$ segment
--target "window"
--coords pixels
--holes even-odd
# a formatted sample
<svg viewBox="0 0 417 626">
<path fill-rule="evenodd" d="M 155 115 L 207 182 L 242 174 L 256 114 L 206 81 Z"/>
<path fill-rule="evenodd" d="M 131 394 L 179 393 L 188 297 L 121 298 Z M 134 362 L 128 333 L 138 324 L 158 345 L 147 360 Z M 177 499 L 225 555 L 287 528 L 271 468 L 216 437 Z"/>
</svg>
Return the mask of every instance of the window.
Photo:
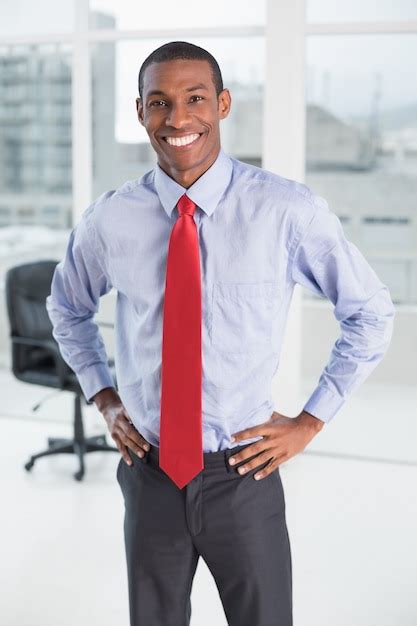
<svg viewBox="0 0 417 626">
<path fill-rule="evenodd" d="M 307 16 L 307 22 L 332 22 L 369 21 L 376 20 L 380 21 L 395 20 L 408 20 L 417 19 L 417 5 L 415 0 L 397 0 L 393 3 L 392 0 L 351 0 L 348 2 L 338 2 L 334 0 L 306 0 Z"/>
<path fill-rule="evenodd" d="M 0 191 L 0 221 L 3 257 L 3 272 L 13 265 L 41 258 L 61 258 L 65 250 L 68 228 L 72 220 L 71 208 L 72 202 L 72 66 L 71 47 L 61 44 L 29 44 L 2 45 L 0 49 Z M 30 24 L 36 26 L 36 20 L 45 3 L 41 2 L 36 11 L 32 10 Z M 56 213 L 53 219 L 43 209 L 46 203 L 56 206 Z M 48 23 L 43 13 L 43 24 Z"/>
<path fill-rule="evenodd" d="M 253 25 L 264 25 L 266 21 L 266 1 L 254 2 L 250 0 L 230 0 L 226 3 L 221 0 L 211 0 L 209 10 L 203 10 L 201 3 L 184 0 L 173 2 L 169 0 L 160 0 L 156 10 L 146 10 L 146 6 L 138 11 L 138 4 L 127 0 L 91 0 L 90 28 L 127 30 L 132 29 L 142 30 L 147 29 L 161 29 L 174 28 L 183 29 L 195 27 L 219 27 Z"/>
<path fill-rule="evenodd" d="M 67 32 L 71 31 L 74 26 L 74 0 L 66 0 L 63 2 L 57 2 L 53 0 L 36 0 L 36 9 L 33 0 L 19 0 L 14 2 L 10 0 L 0 0 L 0 12 L 1 16 L 0 25 L 0 34 L 9 37 L 15 35 L 24 35 L 29 34 L 34 35 L 44 33 Z"/>
<path fill-rule="evenodd" d="M 347 235 L 362 251 L 383 281 L 387 283 L 394 301 L 408 303 L 417 303 L 417 261 L 415 252 L 417 247 L 417 84 L 414 77 L 417 52 L 417 35 L 345 35 L 309 36 L 307 40 L 306 131 L 306 182 L 317 194 L 326 198 L 334 212 L 345 217 L 344 227 Z"/>
</svg>

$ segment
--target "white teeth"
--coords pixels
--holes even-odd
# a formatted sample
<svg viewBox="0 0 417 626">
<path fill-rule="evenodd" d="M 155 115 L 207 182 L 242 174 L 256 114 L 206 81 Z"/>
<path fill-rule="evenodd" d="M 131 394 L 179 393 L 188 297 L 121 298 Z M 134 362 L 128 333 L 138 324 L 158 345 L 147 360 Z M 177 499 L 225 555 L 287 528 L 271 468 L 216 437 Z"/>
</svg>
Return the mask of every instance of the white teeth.
<svg viewBox="0 0 417 626">
<path fill-rule="evenodd" d="M 199 137 L 199 134 L 193 134 L 184 137 L 178 138 L 170 137 L 166 137 L 166 141 L 171 145 L 177 146 L 181 146 L 186 145 L 193 142 L 194 141 Z"/>
</svg>

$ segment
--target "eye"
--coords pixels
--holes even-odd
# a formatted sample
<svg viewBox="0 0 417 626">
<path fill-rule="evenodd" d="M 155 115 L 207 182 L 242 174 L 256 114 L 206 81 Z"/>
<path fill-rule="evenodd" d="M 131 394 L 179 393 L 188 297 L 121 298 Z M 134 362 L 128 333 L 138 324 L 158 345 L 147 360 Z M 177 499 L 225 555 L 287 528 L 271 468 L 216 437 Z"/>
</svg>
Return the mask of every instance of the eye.
<svg viewBox="0 0 417 626">
<path fill-rule="evenodd" d="M 162 103 L 166 106 L 166 102 L 162 100 L 158 100 L 156 101 L 152 101 L 147 105 L 150 107 L 158 106 L 159 108 L 159 104 Z M 195 96 L 191 96 L 190 100 L 192 100 L 193 98 L 197 98 L 200 100 L 193 100 L 195 101 L 204 100 L 204 97 L 203 97 L 199 95 L 193 95 Z"/>
</svg>

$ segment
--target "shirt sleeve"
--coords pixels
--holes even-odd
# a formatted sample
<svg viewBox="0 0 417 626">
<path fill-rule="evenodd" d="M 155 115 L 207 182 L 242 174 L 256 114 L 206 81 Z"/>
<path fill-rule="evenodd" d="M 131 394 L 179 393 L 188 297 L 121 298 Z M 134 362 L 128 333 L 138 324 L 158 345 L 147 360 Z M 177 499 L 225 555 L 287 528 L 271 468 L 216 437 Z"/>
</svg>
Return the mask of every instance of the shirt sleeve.
<svg viewBox="0 0 417 626">
<path fill-rule="evenodd" d="M 313 216 L 300 239 L 293 256 L 292 273 L 293 280 L 320 296 L 327 297 L 334 306 L 333 312 L 340 325 L 341 332 L 331 351 L 330 357 L 319 379 L 317 386 L 305 404 L 304 410 L 325 422 L 329 422 L 355 390 L 361 385 L 382 359 L 391 341 L 395 311 L 388 288 L 384 285 L 357 247 L 346 238 L 339 218 L 329 210 L 326 200 L 314 195 L 314 211 Z"/>
<path fill-rule="evenodd" d="M 50 294 L 46 299 L 46 307 L 53 326 L 52 334 L 58 344 L 62 357 L 76 374 L 85 397 L 89 401 L 97 392 L 106 387 L 114 387 L 114 381 L 108 365 L 108 359 L 103 339 L 93 318 L 99 307 L 99 298 L 111 290 L 112 286 L 103 268 L 102 256 L 96 242 L 94 226 L 91 222 L 93 215 L 94 205 L 90 205 L 84 212 L 79 223 L 71 231 L 64 258 L 57 265 L 53 275 Z"/>
</svg>

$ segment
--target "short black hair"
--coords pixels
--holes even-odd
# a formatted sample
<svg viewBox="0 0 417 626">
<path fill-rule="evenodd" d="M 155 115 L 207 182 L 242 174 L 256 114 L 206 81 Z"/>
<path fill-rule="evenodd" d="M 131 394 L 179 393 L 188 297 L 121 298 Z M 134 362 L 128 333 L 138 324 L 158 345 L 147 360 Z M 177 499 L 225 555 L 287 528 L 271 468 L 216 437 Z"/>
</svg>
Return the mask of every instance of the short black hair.
<svg viewBox="0 0 417 626">
<path fill-rule="evenodd" d="M 158 63 L 180 59 L 187 60 L 205 60 L 210 64 L 212 72 L 212 76 L 217 96 L 218 97 L 223 88 L 223 81 L 220 68 L 215 58 L 207 50 L 189 42 L 181 41 L 171 41 L 154 50 L 145 60 L 141 65 L 138 78 L 138 89 L 140 98 L 142 99 L 144 78 L 146 68 L 153 63 Z"/>
</svg>

